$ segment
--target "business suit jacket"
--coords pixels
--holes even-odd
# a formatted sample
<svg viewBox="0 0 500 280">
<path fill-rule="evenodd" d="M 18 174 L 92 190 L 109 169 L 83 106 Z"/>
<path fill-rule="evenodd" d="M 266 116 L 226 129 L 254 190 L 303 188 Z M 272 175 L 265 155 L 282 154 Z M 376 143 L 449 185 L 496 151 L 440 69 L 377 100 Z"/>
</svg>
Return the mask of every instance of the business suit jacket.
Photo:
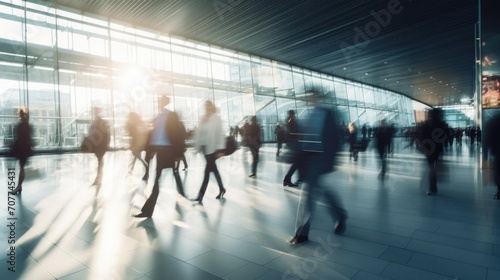
<svg viewBox="0 0 500 280">
<path fill-rule="evenodd" d="M 175 161 L 183 155 L 185 147 L 186 132 L 185 128 L 183 124 L 176 113 L 169 110 L 167 110 L 167 120 L 165 123 L 165 129 L 169 141 L 171 145 L 163 147 L 159 146 L 149 146 L 148 149 L 153 150 L 160 148 L 168 149 L 168 152 L 157 153 L 157 169 L 170 168 L 175 167 Z M 152 133 L 150 133 L 148 143 L 150 143 Z M 159 129 L 155 127 L 152 130 Z"/>
</svg>

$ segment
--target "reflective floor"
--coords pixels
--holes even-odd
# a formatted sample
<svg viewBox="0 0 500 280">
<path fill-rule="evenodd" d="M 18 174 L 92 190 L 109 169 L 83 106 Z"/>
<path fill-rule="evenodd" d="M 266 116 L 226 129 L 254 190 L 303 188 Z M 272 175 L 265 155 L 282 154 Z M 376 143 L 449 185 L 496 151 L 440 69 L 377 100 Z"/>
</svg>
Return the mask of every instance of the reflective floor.
<svg viewBox="0 0 500 280">
<path fill-rule="evenodd" d="M 7 197 L 7 168 L 15 166 L 15 161 L 0 157 L 1 185 L 4 189 L 0 193 L 0 242 L 2 250 L 0 257 L 0 279 L 238 279 L 500 279 L 500 201 L 491 199 L 496 190 L 488 178 L 488 172 L 478 169 L 478 146 L 453 147 L 445 152 L 439 174 L 438 196 L 427 196 L 426 166 L 421 155 L 398 140 L 394 153 L 389 159 L 389 173 L 385 181 L 378 180 L 378 161 L 374 150 L 361 153 L 357 162 L 351 161 L 346 152 L 342 153 L 339 169 L 325 179 L 337 192 L 348 212 L 347 229 L 344 235 L 333 235 L 334 223 L 328 215 L 325 207 L 320 204 L 314 217 L 309 242 L 292 246 L 287 241 L 292 237 L 300 190 L 280 185 L 289 165 L 275 161 L 275 145 L 263 146 L 256 180 L 249 178 L 249 153 L 243 149 L 217 161 L 227 192 L 223 200 L 215 200 L 218 190 L 213 174 L 203 204 L 194 203 L 177 195 L 171 170 L 163 171 L 160 194 L 154 216 L 149 219 L 133 218 L 132 214 L 137 213 L 151 191 L 152 180 L 147 185 L 140 180 L 144 170 L 138 162 L 131 176 L 126 176 L 130 155 L 128 151 L 108 152 L 105 158 L 105 172 L 102 187 L 91 186 L 95 175 L 96 161 L 90 154 L 37 155 L 31 159 L 22 194 L 15 196 L 15 201 Z M 187 195 L 195 199 L 203 177 L 204 158 L 190 150 L 186 152 L 189 167 L 187 171 L 180 171 Z M 15 273 L 7 270 L 15 264 Z"/>
</svg>

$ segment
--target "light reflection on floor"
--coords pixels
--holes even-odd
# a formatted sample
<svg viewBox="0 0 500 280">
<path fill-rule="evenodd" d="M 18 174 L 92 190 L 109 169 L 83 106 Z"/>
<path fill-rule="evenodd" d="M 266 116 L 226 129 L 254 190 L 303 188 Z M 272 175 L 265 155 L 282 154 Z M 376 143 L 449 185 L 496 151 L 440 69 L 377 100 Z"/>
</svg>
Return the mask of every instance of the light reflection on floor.
<svg viewBox="0 0 500 280">
<path fill-rule="evenodd" d="M 133 174 L 127 177 L 127 168 L 130 155 L 127 151 L 108 152 L 105 158 L 105 169 L 102 187 L 92 186 L 97 162 L 89 153 L 33 156 L 23 194 L 16 196 L 16 273 L 9 272 L 7 260 L 9 228 L 0 227 L 4 252 L 1 256 L 0 279 L 298 279 L 405 279 L 410 275 L 416 279 L 500 279 L 500 203 L 490 198 L 496 189 L 485 183 L 485 173 L 477 169 L 478 149 L 466 145 L 446 150 L 440 171 L 439 194 L 434 197 L 425 197 L 426 181 L 420 178 L 427 173 L 422 156 L 411 148 L 404 149 L 400 139 L 393 156 L 389 157 L 389 174 L 385 181 L 378 180 L 378 160 L 373 150 L 361 153 L 358 162 L 352 162 L 344 151 L 336 172 L 327 176 L 326 183 L 338 192 L 349 215 L 347 232 L 342 236 L 332 235 L 333 223 L 321 203 L 317 210 L 310 237 L 311 242 L 294 247 L 287 243 L 293 232 L 300 189 L 282 187 L 281 183 L 289 165 L 275 161 L 274 145 L 266 145 L 262 151 L 257 179 L 246 178 L 250 167 L 247 151 L 243 149 L 217 161 L 227 191 L 225 199 L 217 200 L 218 188 L 212 177 L 203 204 L 197 204 L 176 194 L 172 172 L 166 169 L 162 174 L 160 196 L 152 219 L 133 219 L 132 214 L 137 213 L 151 191 L 152 183 L 141 182 L 143 168 L 137 163 Z M 203 177 L 204 159 L 189 149 L 186 154 L 189 166 L 188 171 L 180 171 L 188 198 L 195 198 Z M 14 162 L 6 158 L 0 158 L 2 179 Z M 7 224 L 7 203 L 2 203 L 0 217 Z M 0 193 L 0 201 L 7 201 L 6 190 Z"/>
</svg>

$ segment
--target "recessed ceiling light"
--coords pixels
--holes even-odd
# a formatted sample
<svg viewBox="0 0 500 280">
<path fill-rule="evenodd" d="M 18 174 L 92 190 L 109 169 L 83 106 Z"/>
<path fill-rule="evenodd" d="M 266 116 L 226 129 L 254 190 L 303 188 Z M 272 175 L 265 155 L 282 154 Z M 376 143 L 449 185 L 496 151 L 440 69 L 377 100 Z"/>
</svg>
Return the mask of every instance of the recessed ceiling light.
<svg viewBox="0 0 500 280">
<path fill-rule="evenodd" d="M 343 66 L 343 70 L 346 70 L 348 68 L 344 67 Z"/>
<path fill-rule="evenodd" d="M 365 73 L 365 75 L 368 75 L 368 73 Z"/>
<path fill-rule="evenodd" d="M 388 79 L 387 78 L 383 79 L 387 81 Z"/>
</svg>

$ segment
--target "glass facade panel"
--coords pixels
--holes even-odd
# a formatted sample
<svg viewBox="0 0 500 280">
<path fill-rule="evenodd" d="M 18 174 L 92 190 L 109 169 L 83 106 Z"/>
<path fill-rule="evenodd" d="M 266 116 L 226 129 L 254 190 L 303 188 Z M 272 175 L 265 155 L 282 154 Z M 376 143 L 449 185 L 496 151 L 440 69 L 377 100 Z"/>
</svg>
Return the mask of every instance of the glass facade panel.
<svg viewBox="0 0 500 280">
<path fill-rule="evenodd" d="M 226 132 L 230 127 L 239 126 L 251 116 L 256 115 L 263 129 L 264 141 L 273 141 L 275 123 L 286 123 L 287 110 L 295 110 L 299 120 L 309 106 L 305 94 L 307 89 L 319 89 L 328 95 L 323 102 L 328 106 L 338 105 L 339 118 L 344 125 L 354 120 L 359 126 L 365 123 L 373 126 L 375 121 L 384 116 L 402 125 L 410 125 L 413 121 L 413 101 L 401 95 L 355 82 L 271 60 L 161 33 L 139 30 L 105 18 L 45 6 L 45 2 L 35 4 L 22 1 L 0 1 L 0 24 L 3 28 L 0 37 L 1 52 L 0 57 L 0 127 L 0 150 L 5 151 L 12 140 L 12 131 L 17 119 L 17 112 L 20 107 L 28 107 L 38 150 L 73 150 L 78 148 L 92 121 L 91 108 L 97 106 L 103 109 L 104 118 L 109 122 L 112 136 L 110 148 L 126 148 L 128 140 L 124 126 L 129 112 L 138 112 L 146 122 L 150 123 L 158 112 L 158 98 L 162 95 L 171 96 L 170 108 L 178 113 L 188 129 L 195 129 L 204 111 L 204 100 L 213 100 L 220 113 Z M 456 124 L 464 124 L 459 119 Z"/>
</svg>

